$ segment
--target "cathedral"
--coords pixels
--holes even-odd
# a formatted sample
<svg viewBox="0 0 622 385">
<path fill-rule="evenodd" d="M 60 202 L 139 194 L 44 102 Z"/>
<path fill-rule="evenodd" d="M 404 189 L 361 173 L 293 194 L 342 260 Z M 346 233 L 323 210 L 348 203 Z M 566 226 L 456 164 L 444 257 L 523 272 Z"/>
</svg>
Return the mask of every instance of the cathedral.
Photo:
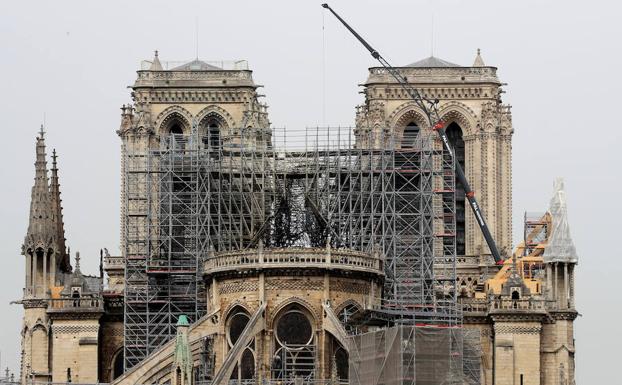
<svg viewBox="0 0 622 385">
<path fill-rule="evenodd" d="M 524 239 L 512 241 L 512 109 L 502 101 L 502 84 L 494 67 L 485 64 L 479 50 L 471 67 L 431 57 L 396 68 L 424 97 L 435 100 L 454 153 L 445 151 L 421 109 L 383 67 L 370 68 L 362 88 L 364 99 L 355 112 L 354 128 L 323 128 L 287 131 L 273 128 L 247 63 L 194 61 L 180 63 L 160 61 L 157 50 L 153 59 L 142 63 L 131 91 L 131 102 L 122 106 L 118 134 L 121 144 L 120 255 L 71 255 L 65 240 L 59 169 L 55 150 L 49 167 L 43 126 L 35 142 L 35 173 L 28 227 L 21 251 L 26 260 L 21 353 L 20 384 L 78 383 L 83 384 L 328 384 L 356 385 L 403 384 L 574 385 L 574 272 L 578 259 L 569 228 L 563 180 L 555 181 L 549 206 L 542 214 L 525 216 Z M 496 264 L 454 173 L 457 163 L 464 169 L 504 260 Z M 80 258 L 100 258 L 100 271 L 91 276 L 81 271 Z"/>
</svg>

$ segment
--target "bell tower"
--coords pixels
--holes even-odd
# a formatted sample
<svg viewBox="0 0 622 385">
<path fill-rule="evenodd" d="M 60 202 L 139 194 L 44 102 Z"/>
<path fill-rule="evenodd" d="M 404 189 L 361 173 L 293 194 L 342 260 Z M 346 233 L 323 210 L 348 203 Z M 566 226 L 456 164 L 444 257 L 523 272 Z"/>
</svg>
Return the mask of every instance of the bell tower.
<svg viewBox="0 0 622 385">
<path fill-rule="evenodd" d="M 197 255 L 194 249 L 193 220 L 194 195 L 188 192 L 198 183 L 197 174 L 200 159 L 209 158 L 218 163 L 224 150 L 229 154 L 250 146 L 268 146 L 271 136 L 266 105 L 259 101 L 260 96 L 246 61 L 204 61 L 197 59 L 186 62 L 173 62 L 161 61 L 157 51 L 153 60 L 143 62 L 132 89 L 132 104 L 122 106 L 121 127 L 117 132 L 122 141 L 121 249 L 125 265 L 124 285 L 125 307 L 124 339 L 125 345 L 125 370 L 133 367 L 174 336 L 175 324 L 183 314 L 191 324 L 195 322 L 206 312 L 204 284 L 197 277 Z M 158 301 L 150 301 L 148 293 L 158 293 Z M 143 322 L 151 314 L 160 314 L 151 322 Z M 178 293 L 193 293 L 189 297 Z"/>
<path fill-rule="evenodd" d="M 485 64 L 479 50 L 472 66 L 461 66 L 433 56 L 396 68 L 419 92 L 425 99 L 438 100 L 439 117 L 447 124 L 446 132 L 456 154 L 456 159 L 461 165 L 471 186 L 475 191 L 491 232 L 502 255 L 509 256 L 512 248 L 511 187 L 511 141 L 513 132 L 510 107 L 501 100 L 503 82 L 497 77 L 497 68 Z M 357 137 L 364 138 L 371 134 L 376 137 L 393 136 L 396 147 L 409 149 L 420 134 L 432 132 L 425 114 L 409 95 L 383 67 L 371 67 L 362 91 L 365 96 L 365 102 L 357 107 L 356 120 Z M 470 265 L 488 264 L 492 261 L 488 247 L 465 200 L 463 187 L 456 183 L 456 252 L 459 257 L 466 256 L 466 260 L 474 260 Z"/>
</svg>

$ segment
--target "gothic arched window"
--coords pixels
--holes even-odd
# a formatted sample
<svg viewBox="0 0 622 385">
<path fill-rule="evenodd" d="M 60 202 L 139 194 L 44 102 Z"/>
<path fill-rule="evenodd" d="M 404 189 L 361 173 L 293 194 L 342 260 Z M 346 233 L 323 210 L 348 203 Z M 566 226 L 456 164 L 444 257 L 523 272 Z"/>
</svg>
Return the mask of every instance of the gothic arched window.
<svg viewBox="0 0 622 385">
<path fill-rule="evenodd" d="M 183 129 L 180 123 L 179 122 L 175 122 L 170 126 L 169 131 L 169 133 L 175 135 L 183 135 Z"/>
<path fill-rule="evenodd" d="M 110 380 L 113 380 L 122 375 L 124 370 L 124 353 L 123 349 L 120 349 L 114 357 L 113 359 L 111 371 L 111 376 Z"/>
<path fill-rule="evenodd" d="M 404 130 L 401 147 L 406 149 L 409 148 L 415 148 L 415 142 L 419 134 L 420 129 L 416 122 L 412 121 L 407 124 Z"/>
<path fill-rule="evenodd" d="M 455 192 L 456 212 L 456 251 L 457 255 L 466 255 L 466 246 L 465 233 L 466 223 L 465 219 L 466 207 L 465 192 L 464 187 L 456 180 Z M 462 130 L 460 126 L 456 122 L 452 122 L 447 128 L 446 131 L 447 137 L 453 148 L 455 159 L 465 171 L 466 166 L 465 157 L 465 144 L 463 139 Z"/>
<path fill-rule="evenodd" d="M 221 146 L 221 129 L 223 126 L 220 119 L 216 116 L 210 116 L 206 119 L 205 119 L 203 124 L 204 130 L 203 128 L 204 135 L 202 139 L 203 144 L 205 148 L 209 148 L 213 151 L 217 149 Z"/>
<path fill-rule="evenodd" d="M 275 350 L 271 370 L 273 378 L 280 379 L 290 379 L 296 377 L 301 377 L 308 380 L 312 378 L 314 374 L 316 365 L 315 358 L 315 343 L 314 332 L 311 320 L 301 306 L 294 305 L 287 308 L 279 314 L 276 318 L 274 329 L 275 343 Z"/>
<path fill-rule="evenodd" d="M 244 350 L 241 357 L 236 364 L 231 376 L 230 380 L 249 380 L 255 378 L 255 361 L 254 340 L 252 340 Z M 241 308 L 238 307 L 232 311 L 227 321 L 227 343 L 230 350 L 233 347 L 241 336 L 248 323 L 250 318 L 247 312 Z"/>
<path fill-rule="evenodd" d="M 183 150 L 185 148 L 184 143 L 184 133 L 187 126 L 182 119 L 182 118 L 176 115 L 174 115 L 168 119 L 163 125 L 162 130 L 163 135 L 168 137 L 167 138 L 169 148 L 181 149 Z"/>
</svg>

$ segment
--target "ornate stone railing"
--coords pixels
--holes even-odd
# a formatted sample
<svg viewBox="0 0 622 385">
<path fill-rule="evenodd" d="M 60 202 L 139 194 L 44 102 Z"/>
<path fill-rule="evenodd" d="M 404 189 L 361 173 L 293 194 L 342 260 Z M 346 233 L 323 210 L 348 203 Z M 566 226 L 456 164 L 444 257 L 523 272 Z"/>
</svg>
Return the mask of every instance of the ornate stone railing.
<svg viewBox="0 0 622 385">
<path fill-rule="evenodd" d="M 489 304 L 487 299 L 463 298 L 459 302 L 465 315 L 485 315 L 489 310 Z"/>
<path fill-rule="evenodd" d="M 138 75 L 134 87 L 146 86 L 156 84 L 164 86 L 169 86 L 177 82 L 185 82 L 189 81 L 198 82 L 202 82 L 212 84 L 217 84 L 221 86 L 237 86 L 241 85 L 254 86 L 251 70 L 216 70 L 212 71 L 192 70 L 188 70 L 174 71 L 170 70 L 158 71 L 146 71 L 138 71 Z"/>
<path fill-rule="evenodd" d="M 125 262 L 123 257 L 121 256 L 108 256 L 104 257 L 104 267 L 107 268 L 112 268 L 123 269 L 125 266 Z"/>
<path fill-rule="evenodd" d="M 491 300 L 487 299 L 463 298 L 459 300 L 459 301 L 465 315 L 484 315 L 488 313 L 512 311 L 521 311 L 544 312 L 547 310 L 547 301 L 535 299 L 519 299 L 517 300 L 496 298 Z"/>
<path fill-rule="evenodd" d="M 520 299 L 516 300 L 512 299 L 495 299 L 490 303 L 489 310 L 490 312 L 501 311 L 537 311 L 546 312 L 546 301 L 542 300 L 530 299 Z"/>
<path fill-rule="evenodd" d="M 417 78 L 425 78 L 426 83 L 432 81 L 445 81 L 449 80 L 459 83 L 466 81 L 478 81 L 500 83 L 496 73 L 496 68 L 492 67 L 439 67 L 435 68 L 413 67 L 400 67 L 397 68 L 402 75 L 415 82 L 417 81 Z M 367 81 L 369 83 L 395 83 L 395 80 L 384 67 L 374 67 L 370 69 L 370 74 Z"/>
<path fill-rule="evenodd" d="M 480 256 L 478 255 L 465 255 L 463 256 L 457 256 L 456 261 L 456 262 L 458 266 L 463 265 L 471 265 L 478 266 L 480 262 Z"/>
<path fill-rule="evenodd" d="M 23 288 L 23 298 L 31 298 L 35 297 L 40 298 L 44 297 L 47 295 L 48 287 L 42 285 L 38 285 L 34 287 L 30 286 L 32 287 Z"/>
<path fill-rule="evenodd" d="M 92 298 L 88 297 L 82 297 L 80 298 L 73 298 L 51 299 L 48 300 L 48 312 L 62 312 L 75 310 L 76 311 L 103 311 L 103 299 L 96 297 Z"/>
<path fill-rule="evenodd" d="M 329 250 L 322 248 L 288 248 L 286 249 L 258 250 L 253 249 L 242 251 L 220 253 L 205 261 L 204 268 L 205 274 L 210 274 L 227 271 L 256 269 L 255 270 L 283 268 L 306 268 L 335 269 L 364 272 L 376 274 L 384 274 L 384 267 L 382 261 L 379 257 L 366 253 L 349 250 Z"/>
</svg>

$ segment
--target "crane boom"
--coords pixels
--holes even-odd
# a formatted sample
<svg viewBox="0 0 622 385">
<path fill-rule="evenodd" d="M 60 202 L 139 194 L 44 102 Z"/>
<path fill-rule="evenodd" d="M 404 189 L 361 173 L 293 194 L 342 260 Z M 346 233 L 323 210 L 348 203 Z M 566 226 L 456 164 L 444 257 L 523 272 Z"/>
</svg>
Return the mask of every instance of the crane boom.
<svg viewBox="0 0 622 385">
<path fill-rule="evenodd" d="M 423 97 L 416 88 L 409 83 L 406 77 L 402 76 L 396 68 L 391 66 L 386 59 L 368 43 L 325 2 L 322 7 L 329 10 L 354 36 L 387 71 L 401 86 L 426 116 L 429 124 L 432 129 L 437 132 L 441 139 L 445 150 L 455 159 L 453 149 L 449 142 L 445 129 L 445 123 L 440 118 L 438 112 L 438 101 Z M 459 163 L 454 161 L 456 177 L 465 190 L 465 195 L 487 244 L 496 263 L 501 265 L 503 261 L 479 205 L 475 197 L 475 193 L 471 188 Z"/>
</svg>

